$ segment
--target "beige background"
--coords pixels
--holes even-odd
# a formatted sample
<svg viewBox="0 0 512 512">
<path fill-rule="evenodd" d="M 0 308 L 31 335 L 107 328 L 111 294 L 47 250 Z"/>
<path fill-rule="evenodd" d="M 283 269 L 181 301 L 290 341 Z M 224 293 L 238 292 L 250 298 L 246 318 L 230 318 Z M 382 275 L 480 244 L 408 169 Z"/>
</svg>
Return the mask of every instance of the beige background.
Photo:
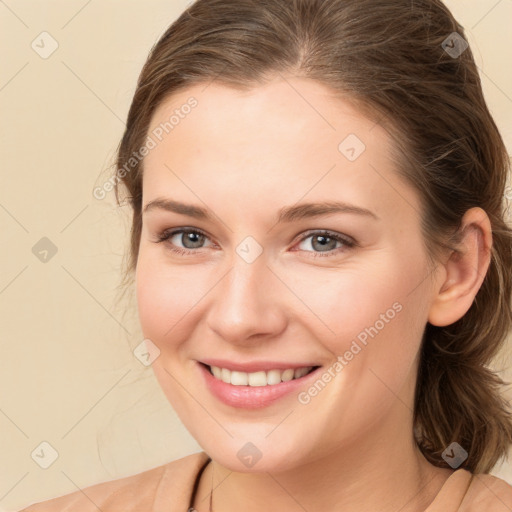
<svg viewBox="0 0 512 512">
<path fill-rule="evenodd" d="M 127 210 L 116 208 L 112 192 L 102 202 L 92 197 L 92 189 L 105 181 L 122 130 L 138 74 L 151 46 L 188 3 L 184 0 L 147 1 L 93 0 L 52 1 L 0 0 L 2 63 L 0 70 L 1 149 L 0 202 L 1 263 L 0 268 L 0 510 L 16 510 L 30 503 L 77 490 L 94 483 L 132 474 L 200 450 L 170 407 L 153 376 L 151 368 L 145 368 L 132 354 L 132 349 L 142 341 L 135 309 L 116 295 L 122 257 L 128 241 Z M 451 1 L 447 2 L 468 32 L 468 36 L 482 74 L 483 86 L 491 109 L 512 154 L 512 0 Z M 42 469 L 36 461 L 44 440 L 58 451 L 58 457 L 48 469 Z M 45 236 L 58 248 L 42 263 L 31 250 Z M 38 36 L 45 30 L 59 45 L 55 52 L 44 60 L 31 46 L 32 42 L 39 53 L 52 49 L 50 36 Z M 493 471 L 512 483 L 512 468 L 507 464 Z M 499 367 L 510 366 L 503 358 Z"/>
</svg>

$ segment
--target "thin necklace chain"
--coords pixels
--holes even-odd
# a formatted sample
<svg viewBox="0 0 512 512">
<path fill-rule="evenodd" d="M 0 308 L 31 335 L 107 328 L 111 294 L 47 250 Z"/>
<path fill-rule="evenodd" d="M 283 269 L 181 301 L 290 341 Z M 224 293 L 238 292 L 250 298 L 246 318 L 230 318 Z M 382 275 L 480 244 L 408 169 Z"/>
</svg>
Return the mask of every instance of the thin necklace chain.
<svg viewBox="0 0 512 512">
<path fill-rule="evenodd" d="M 211 481 L 212 481 L 210 497 L 209 504 L 209 512 L 213 512 L 212 504 L 213 494 L 213 472 L 214 468 L 213 463 L 213 459 L 212 462 L 212 477 Z"/>
</svg>

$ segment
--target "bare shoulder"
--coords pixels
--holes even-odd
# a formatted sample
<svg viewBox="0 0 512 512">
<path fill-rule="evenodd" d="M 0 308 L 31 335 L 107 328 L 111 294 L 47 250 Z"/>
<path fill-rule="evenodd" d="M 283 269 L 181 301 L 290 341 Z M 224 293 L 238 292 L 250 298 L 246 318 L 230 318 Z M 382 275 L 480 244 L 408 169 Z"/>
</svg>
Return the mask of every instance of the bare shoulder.
<svg viewBox="0 0 512 512">
<path fill-rule="evenodd" d="M 512 486 L 504 480 L 495 476 L 487 474 L 474 474 L 459 510 L 462 512 L 473 512 L 485 510 L 487 512 L 510 512 L 512 509 Z"/>
<path fill-rule="evenodd" d="M 186 499 L 197 471 L 208 460 L 208 456 L 203 452 L 199 452 L 134 475 L 93 485 L 62 496 L 30 505 L 19 512 L 99 512 L 132 512 L 144 510 L 148 512 L 159 510 L 169 510 L 169 496 L 176 497 L 177 502 Z"/>
</svg>

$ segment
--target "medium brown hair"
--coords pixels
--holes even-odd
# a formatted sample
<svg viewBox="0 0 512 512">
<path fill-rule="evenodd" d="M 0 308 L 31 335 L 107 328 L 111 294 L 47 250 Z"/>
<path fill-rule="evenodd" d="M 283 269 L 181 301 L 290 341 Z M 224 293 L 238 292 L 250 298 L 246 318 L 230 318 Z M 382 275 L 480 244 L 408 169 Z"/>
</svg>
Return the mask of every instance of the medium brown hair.
<svg viewBox="0 0 512 512">
<path fill-rule="evenodd" d="M 236 0 L 198 0 L 170 26 L 152 49 L 140 75 L 117 156 L 118 172 L 144 144 L 154 110 L 171 95 L 196 84 L 215 81 L 240 90 L 254 87 L 282 73 L 308 78 L 323 84 L 386 128 L 392 137 L 397 170 L 418 192 L 422 203 L 422 228 L 426 251 L 433 265 L 443 249 L 458 250 L 460 219 L 470 207 L 481 207 L 489 215 L 493 236 L 490 267 L 470 309 L 460 320 L 444 328 L 427 324 L 421 346 L 414 409 L 415 440 L 423 454 L 434 466 L 447 467 L 441 453 L 455 440 L 469 453 L 461 467 L 474 472 L 489 472 L 506 453 L 512 441 L 511 411 L 501 393 L 504 382 L 488 366 L 501 348 L 512 325 L 512 232 L 505 219 L 505 187 L 510 165 L 505 146 L 485 102 L 478 73 L 470 48 L 464 49 L 465 36 L 463 28 L 439 0 Z M 116 199 L 120 205 L 120 188 L 124 188 L 133 212 L 129 257 L 125 276 L 132 276 L 136 268 L 141 231 L 143 158 L 116 180 Z"/>
</svg>

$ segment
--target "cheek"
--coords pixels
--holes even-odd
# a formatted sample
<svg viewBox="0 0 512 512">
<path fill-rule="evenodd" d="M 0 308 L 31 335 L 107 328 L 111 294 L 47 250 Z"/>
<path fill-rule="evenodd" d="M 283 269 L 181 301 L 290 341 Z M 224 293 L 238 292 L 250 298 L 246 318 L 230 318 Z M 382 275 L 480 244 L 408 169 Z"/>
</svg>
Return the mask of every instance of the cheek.
<svg viewBox="0 0 512 512">
<path fill-rule="evenodd" d="M 346 383 L 357 381 L 372 368 L 385 381 L 398 386 L 410 370 L 417 352 L 427 317 L 424 261 L 420 258 L 399 257 L 398 252 L 376 251 L 366 262 L 349 265 L 320 279 L 318 271 L 302 272 L 301 279 L 294 281 L 294 291 L 307 307 L 302 310 L 310 331 L 335 357 L 342 356 L 347 363 L 343 373 L 352 375 Z"/>
<path fill-rule="evenodd" d="M 328 385 L 328 391 L 324 391 L 316 398 L 310 398 L 319 412 L 325 410 L 323 421 L 326 425 L 324 435 L 335 437 L 340 435 L 338 430 L 348 417 L 353 418 L 353 424 L 345 429 L 343 435 L 356 437 L 385 415 L 396 403 L 399 394 L 405 403 L 409 402 L 408 398 L 413 391 L 413 383 L 409 381 L 421 339 L 423 314 L 417 296 L 413 294 L 407 296 L 411 289 L 403 285 L 392 287 L 388 283 L 372 280 L 370 274 L 359 274 L 358 279 L 345 277 L 340 283 L 344 287 L 334 287 L 327 292 L 330 304 L 319 299 L 315 302 L 316 312 L 335 334 L 323 327 L 318 320 L 314 320 L 315 338 L 333 354 L 333 364 L 339 363 L 333 370 L 336 375 Z M 312 408 L 308 405 L 302 412 L 305 421 Z M 332 408 L 323 404 L 335 404 Z"/>
<path fill-rule="evenodd" d="M 136 290 L 139 318 L 144 336 L 153 340 L 157 345 L 162 344 L 163 340 L 172 340 L 193 318 L 197 310 L 194 306 L 198 304 L 207 291 L 208 277 L 192 267 L 178 266 L 171 267 L 150 254 L 146 254 L 142 251 L 138 260 L 136 276 Z"/>
<path fill-rule="evenodd" d="M 137 263 L 136 278 L 136 293 L 138 314 L 143 336 L 150 339 L 160 350 L 160 355 L 153 364 L 154 370 L 162 385 L 170 378 L 160 366 L 173 372 L 190 364 L 190 349 L 195 347 L 188 342 L 199 329 L 204 329 L 204 320 L 217 292 L 215 287 L 223 273 L 215 266 L 171 262 L 163 250 L 142 246 Z"/>
<path fill-rule="evenodd" d="M 397 311 L 414 297 L 409 293 L 414 287 L 411 283 L 415 282 L 414 276 L 421 276 L 421 270 L 417 265 L 406 268 L 388 251 L 377 251 L 363 261 L 349 262 L 338 269 L 323 269 L 302 267 L 300 271 L 292 268 L 286 271 L 288 275 L 283 275 L 283 280 L 290 284 L 296 298 L 291 297 L 289 291 L 283 289 L 283 296 L 290 296 L 289 302 L 297 304 L 296 314 L 300 312 L 299 318 L 309 318 L 309 326 L 320 339 L 338 338 L 351 339 L 367 328 L 377 323 L 377 328 L 382 329 L 382 321 L 386 325 L 397 318 Z"/>
</svg>

